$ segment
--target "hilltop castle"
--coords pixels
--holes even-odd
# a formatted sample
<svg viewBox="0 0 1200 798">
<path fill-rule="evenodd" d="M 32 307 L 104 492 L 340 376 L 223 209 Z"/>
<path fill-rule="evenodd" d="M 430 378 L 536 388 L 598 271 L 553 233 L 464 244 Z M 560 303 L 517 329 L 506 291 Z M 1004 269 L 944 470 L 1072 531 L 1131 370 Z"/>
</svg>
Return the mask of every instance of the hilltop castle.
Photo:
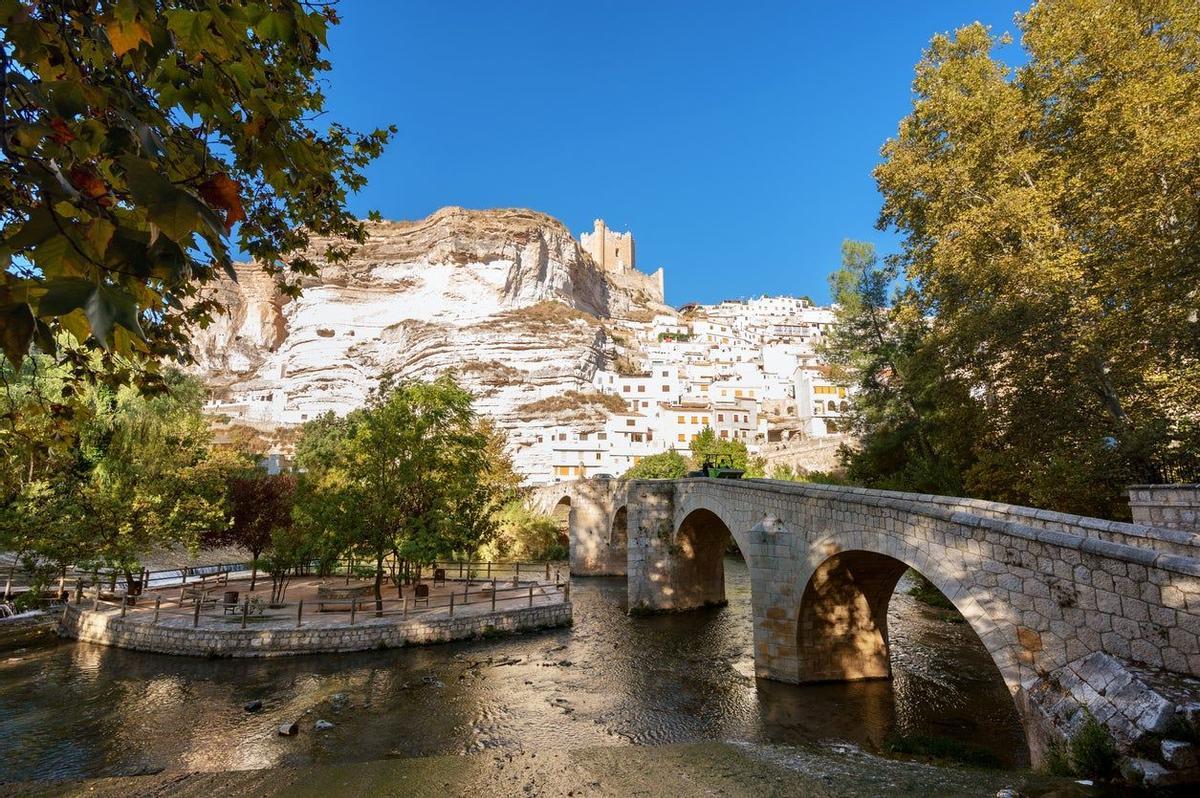
<svg viewBox="0 0 1200 798">
<path fill-rule="evenodd" d="M 664 273 L 662 267 L 652 274 L 646 274 L 637 270 L 634 238 L 631 232 L 617 233 L 610 230 L 603 219 L 595 219 L 593 232 L 580 234 L 580 244 L 612 282 L 634 293 L 644 291 L 650 300 L 664 304 Z"/>
</svg>

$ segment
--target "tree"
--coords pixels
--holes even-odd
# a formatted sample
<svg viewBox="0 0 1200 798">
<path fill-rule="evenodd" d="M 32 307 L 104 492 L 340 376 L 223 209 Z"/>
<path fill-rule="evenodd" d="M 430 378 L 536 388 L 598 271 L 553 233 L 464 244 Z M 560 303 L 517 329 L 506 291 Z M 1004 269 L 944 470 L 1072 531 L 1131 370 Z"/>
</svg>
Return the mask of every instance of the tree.
<svg viewBox="0 0 1200 798">
<path fill-rule="evenodd" d="M 215 528 L 205 535 L 203 542 L 206 547 L 233 545 L 246 549 L 252 556 L 252 575 L 250 590 L 255 590 L 259 558 L 281 531 L 292 526 L 292 511 L 296 482 L 295 477 L 289 474 L 267 474 L 263 469 L 255 469 L 252 473 L 232 475 L 227 490 L 228 520 L 226 524 Z"/>
<path fill-rule="evenodd" d="M 41 355 L 26 359 L 19 372 L 4 367 L 2 373 L 9 387 L 0 403 L 9 422 L 3 428 L 12 457 L 2 459 L 0 473 L 0 547 L 24 553 L 29 567 L 101 564 L 123 569 L 128 581 L 140 566 L 140 557 L 153 548 L 177 545 L 195 549 L 202 535 L 225 524 L 225 486 L 230 473 L 246 468 L 246 462 L 234 451 L 212 449 L 208 424 L 201 411 L 203 389 L 196 381 L 171 370 L 163 374 L 163 391 L 150 397 L 129 386 L 116 389 L 104 384 L 75 386 L 63 368 Z"/>
<path fill-rule="evenodd" d="M 689 470 L 688 461 L 673 449 L 668 451 L 645 457 L 625 472 L 622 479 L 675 479 L 686 477 Z"/>
<path fill-rule="evenodd" d="M 912 420 L 908 440 L 922 430 L 936 462 L 953 464 L 966 494 L 1109 517 L 1124 514 L 1123 487 L 1200 445 L 1200 320 L 1194 310 L 1200 302 L 1200 165 L 1196 145 L 1200 124 L 1200 11 L 1192 0 L 1042 0 L 1018 18 L 1027 60 L 1015 69 L 992 56 L 999 39 L 979 23 L 933 39 L 916 69 L 914 108 L 885 148 L 875 175 L 884 199 L 879 225 L 900 231 L 903 247 L 894 262 L 911 288 L 911 312 L 929 319 L 928 329 L 906 374 L 909 397 L 933 411 Z M 898 424 L 870 423 L 874 441 L 902 431 Z M 950 447 L 934 439 L 937 427 L 960 430 Z M 914 444 L 893 447 L 911 465 Z"/>
<path fill-rule="evenodd" d="M 553 517 L 530 509 L 521 498 L 511 500 L 498 511 L 495 517 L 497 528 L 496 534 L 483 550 L 482 555 L 488 559 L 539 560 L 554 559 L 565 559 L 569 554 L 562 542 L 559 524 Z"/>
<path fill-rule="evenodd" d="M 201 411 L 203 388 L 193 379 L 168 371 L 163 393 L 148 397 L 129 385 L 115 390 L 101 385 L 94 389 L 94 416 L 80 430 L 77 499 L 81 512 L 75 522 L 89 552 L 109 566 L 124 570 L 128 581 L 140 566 L 140 557 L 152 549 L 179 545 L 195 551 L 204 534 L 227 523 L 225 493 L 230 473 L 246 468 L 246 463 L 234 452 L 212 448 L 208 422 Z"/>
<path fill-rule="evenodd" d="M 693 468 L 699 469 L 707 462 L 718 464 L 728 462 L 732 468 L 746 470 L 750 460 L 746 444 L 740 440 L 719 438 L 711 427 L 705 426 L 691 442 L 691 462 Z"/>
<path fill-rule="evenodd" d="M 930 322 L 922 313 L 917 293 L 907 284 L 896 285 L 898 274 L 895 264 L 880 264 L 872 244 L 847 240 L 842 245 L 842 267 L 830 276 L 831 293 L 836 309 L 836 323 L 821 345 L 820 352 L 834 380 L 854 385 L 854 400 L 850 406 L 850 423 L 858 441 L 857 447 L 844 447 L 841 455 L 851 480 L 876 487 L 957 495 L 962 489 L 961 471 L 971 464 L 970 455 L 961 451 L 963 442 L 969 440 L 973 426 L 970 413 L 959 414 L 954 425 L 942 424 L 942 409 L 960 400 L 971 406 L 963 384 L 947 371 L 936 347 L 931 345 Z"/>
<path fill-rule="evenodd" d="M 433 382 L 384 380 L 363 408 L 340 420 L 324 419 L 312 427 L 313 441 L 302 440 L 300 462 L 306 469 L 298 497 L 298 514 L 352 551 L 374 562 L 377 611 L 382 611 L 383 563 L 388 554 L 419 564 L 480 547 L 492 530 L 490 507 L 498 490 L 485 458 L 489 443 L 487 431 L 478 424 L 471 407 L 472 396 L 447 375 Z M 325 460 L 313 455 L 322 451 Z"/>
<path fill-rule="evenodd" d="M 246 252 L 290 294 L 299 292 L 298 278 L 316 273 L 316 256 L 333 262 L 347 257 L 349 244 L 365 240 L 364 227 L 344 208 L 348 194 L 364 185 L 363 168 L 381 152 L 393 128 L 359 135 L 336 123 L 315 127 L 325 108 L 319 79 L 330 68 L 325 56 L 327 29 L 339 21 L 333 4 L 294 0 L 206 2 L 198 0 L 0 0 L 0 153 L 0 343 L 8 360 L 18 369 L 32 344 L 72 366 L 71 376 L 160 385 L 159 363 L 189 359 L 188 330 L 223 310 L 216 293 L 203 290 L 223 273 L 232 276 L 231 251 Z"/>
</svg>

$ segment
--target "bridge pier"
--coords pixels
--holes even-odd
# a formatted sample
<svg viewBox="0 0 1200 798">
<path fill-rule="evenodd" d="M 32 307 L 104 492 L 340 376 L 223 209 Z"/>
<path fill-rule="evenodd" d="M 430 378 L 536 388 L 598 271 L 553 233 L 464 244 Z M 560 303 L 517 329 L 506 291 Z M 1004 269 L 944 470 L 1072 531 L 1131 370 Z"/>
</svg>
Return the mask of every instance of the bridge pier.
<svg viewBox="0 0 1200 798">
<path fill-rule="evenodd" d="M 614 480 L 582 480 L 541 487 L 531 493 L 529 503 L 536 509 L 559 519 L 568 535 L 570 571 L 573 576 L 622 576 L 626 574 L 628 556 L 627 533 L 627 512 L 625 506 L 625 483 Z"/>
</svg>

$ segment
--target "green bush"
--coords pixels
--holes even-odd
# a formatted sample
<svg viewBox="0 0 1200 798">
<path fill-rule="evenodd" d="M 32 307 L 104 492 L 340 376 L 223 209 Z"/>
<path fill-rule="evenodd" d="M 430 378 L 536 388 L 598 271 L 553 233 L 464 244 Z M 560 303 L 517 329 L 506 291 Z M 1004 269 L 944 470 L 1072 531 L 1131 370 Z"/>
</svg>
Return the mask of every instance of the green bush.
<svg viewBox="0 0 1200 798">
<path fill-rule="evenodd" d="M 623 479 L 675 479 L 685 477 L 689 469 L 688 461 L 674 449 L 666 452 L 645 457 L 623 475 Z"/>
<path fill-rule="evenodd" d="M 1088 712 L 1084 724 L 1071 738 L 1068 746 L 1071 767 L 1075 775 L 1086 778 L 1099 779 L 1109 779 L 1118 772 L 1119 754 L 1110 732 Z"/>
</svg>

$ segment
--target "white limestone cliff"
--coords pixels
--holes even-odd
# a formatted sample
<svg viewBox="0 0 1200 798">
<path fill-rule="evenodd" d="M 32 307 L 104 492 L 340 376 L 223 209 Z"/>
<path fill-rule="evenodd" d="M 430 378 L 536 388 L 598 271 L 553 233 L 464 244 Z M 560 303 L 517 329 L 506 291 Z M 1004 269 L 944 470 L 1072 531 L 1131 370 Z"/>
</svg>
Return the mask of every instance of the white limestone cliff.
<svg viewBox="0 0 1200 798">
<path fill-rule="evenodd" d="M 229 311 L 196 337 L 197 370 L 212 389 L 213 409 L 233 419 L 262 425 L 296 425 L 330 410 L 341 415 L 361 405 L 384 373 L 428 380 L 452 368 L 477 398 L 477 408 L 508 431 L 519 470 L 537 467 L 532 443 L 541 428 L 582 414 L 603 414 L 601 403 L 560 412 L 526 413 L 524 406 L 572 390 L 586 392 L 609 344 L 605 326 L 612 318 L 666 310 L 659 298 L 632 292 L 606 275 L 558 220 L 529 210 L 472 210 L 445 208 L 420 221 L 368 223 L 369 239 L 345 264 L 325 264 L 318 277 L 304 280 L 302 295 L 293 301 L 277 293 L 271 278 L 251 264 L 237 266 L 238 280 L 216 288 Z"/>
</svg>

